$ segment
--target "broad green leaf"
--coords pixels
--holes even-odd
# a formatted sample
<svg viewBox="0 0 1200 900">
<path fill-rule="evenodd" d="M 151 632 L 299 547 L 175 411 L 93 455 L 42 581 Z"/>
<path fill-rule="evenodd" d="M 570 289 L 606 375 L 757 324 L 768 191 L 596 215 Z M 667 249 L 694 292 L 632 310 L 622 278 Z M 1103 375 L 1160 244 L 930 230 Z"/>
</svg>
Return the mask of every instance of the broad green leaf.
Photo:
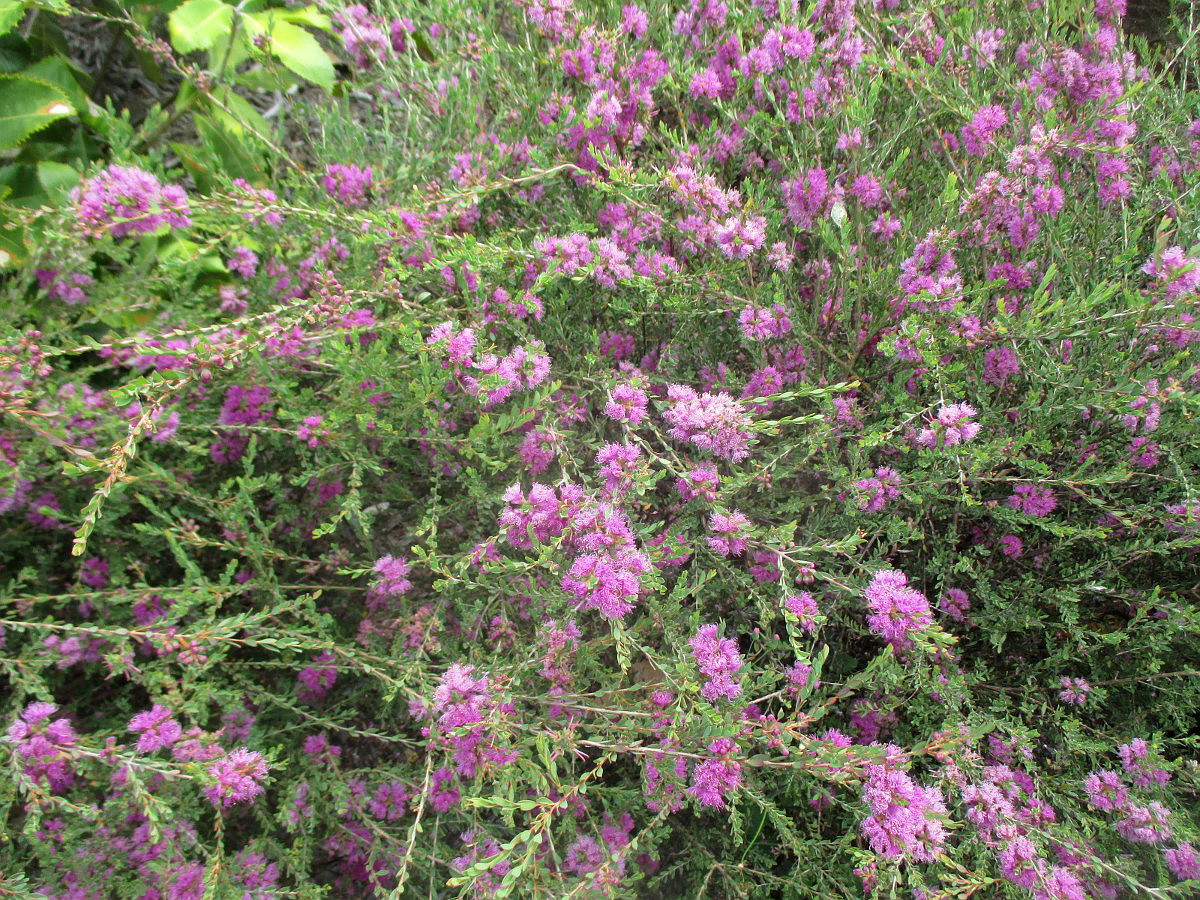
<svg viewBox="0 0 1200 900">
<path fill-rule="evenodd" d="M 172 45 L 181 53 L 189 53 L 197 50 L 209 48 L 221 37 L 231 31 L 233 8 L 219 0 L 189 0 L 169 15 L 169 27 Z"/>
<path fill-rule="evenodd" d="M 52 85 L 60 90 L 75 109 L 81 113 L 86 112 L 89 106 L 88 95 L 84 85 L 88 83 L 87 74 L 59 56 L 48 56 L 26 69 L 20 74 Z M 80 78 L 84 79 L 81 86 Z"/>
<path fill-rule="evenodd" d="M 69 165 L 52 161 L 42 161 L 37 163 L 37 171 L 38 179 L 47 194 L 53 197 L 57 195 L 63 195 L 79 181 L 80 173 Z"/>
<path fill-rule="evenodd" d="M 254 151 L 257 145 L 251 145 L 245 140 L 231 134 L 214 118 L 197 114 L 193 120 L 205 144 L 219 159 L 225 172 L 232 177 L 239 177 L 255 183 L 262 176 L 262 168 L 259 154 Z"/>
<path fill-rule="evenodd" d="M 0 0 L 0 35 L 6 34 L 20 22 L 25 12 L 24 4 L 15 0 Z"/>
<path fill-rule="evenodd" d="M 0 268 L 19 266 L 23 262 L 26 252 L 24 241 L 25 232 L 22 227 L 7 229 L 0 229 Z"/>
<path fill-rule="evenodd" d="M 313 35 L 298 26 L 282 20 L 272 12 L 247 16 L 247 32 L 268 35 L 268 51 L 287 68 L 298 75 L 323 87 L 327 90 L 332 90 L 335 75 L 332 61 Z"/>
<path fill-rule="evenodd" d="M 213 105 L 211 113 L 229 133 L 257 143 L 256 137 L 270 138 L 272 127 L 249 102 L 229 88 L 224 88 L 213 93 L 229 111 Z"/>
<path fill-rule="evenodd" d="M 283 9 L 274 10 L 274 14 L 282 21 L 306 25 L 316 29 L 328 32 L 332 30 L 329 17 L 322 13 L 315 6 L 311 5 L 293 10 Z"/>
<path fill-rule="evenodd" d="M 23 76 L 0 76 L 0 150 L 6 150 L 17 146 L 26 138 L 57 120 L 75 113 L 74 109 L 65 95 L 59 88 L 46 82 Z"/>
</svg>

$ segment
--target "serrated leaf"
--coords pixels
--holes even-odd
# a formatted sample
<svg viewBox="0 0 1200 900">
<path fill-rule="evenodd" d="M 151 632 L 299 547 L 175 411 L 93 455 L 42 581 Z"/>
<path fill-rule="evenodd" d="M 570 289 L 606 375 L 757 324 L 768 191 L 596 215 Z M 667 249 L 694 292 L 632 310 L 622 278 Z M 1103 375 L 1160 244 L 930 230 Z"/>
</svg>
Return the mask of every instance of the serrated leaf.
<svg viewBox="0 0 1200 900">
<path fill-rule="evenodd" d="M 6 34 L 18 24 L 24 16 L 25 10 L 23 3 L 13 0 L 0 0 L 0 35 Z"/>
<path fill-rule="evenodd" d="M 219 0 L 189 0 L 169 15 L 169 28 L 172 46 L 182 54 L 212 47 L 218 39 L 231 32 L 233 8 Z"/>
<path fill-rule="evenodd" d="M 46 82 L 21 75 L 0 76 L 0 150 L 7 150 L 17 146 L 31 135 L 60 119 L 75 112 L 67 97 L 59 88 Z"/>
<path fill-rule="evenodd" d="M 49 56 L 28 67 L 19 74 L 39 81 L 47 83 L 59 89 L 65 96 L 78 113 L 87 111 L 89 106 L 88 95 L 85 89 L 89 82 L 87 74 L 60 56 Z"/>
<path fill-rule="evenodd" d="M 273 13 L 260 13 L 246 18 L 257 26 L 258 33 L 267 35 L 267 50 L 292 72 L 329 90 L 332 90 L 335 74 L 331 59 L 312 34 L 297 25 L 284 21 Z M 255 29 L 248 27 L 248 32 Z"/>
</svg>

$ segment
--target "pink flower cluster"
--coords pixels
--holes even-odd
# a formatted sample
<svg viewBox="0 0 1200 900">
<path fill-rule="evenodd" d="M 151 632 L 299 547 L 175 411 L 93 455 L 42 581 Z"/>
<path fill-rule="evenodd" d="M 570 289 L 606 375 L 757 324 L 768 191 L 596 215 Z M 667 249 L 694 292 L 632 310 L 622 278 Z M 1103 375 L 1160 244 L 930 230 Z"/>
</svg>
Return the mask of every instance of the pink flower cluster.
<svg viewBox="0 0 1200 900">
<path fill-rule="evenodd" d="M 406 46 L 405 35 L 413 30 L 412 23 L 404 19 L 394 20 L 390 26 L 382 19 L 373 15 L 361 4 L 352 4 L 334 15 L 333 19 L 346 51 L 354 60 L 356 67 L 363 70 L 368 69 L 388 58 L 392 51 L 403 52 Z"/>
<path fill-rule="evenodd" d="M 962 280 L 957 270 L 957 264 L 951 252 L 940 247 L 941 235 L 931 233 L 917 244 L 913 254 L 901 264 L 899 283 L 903 295 L 896 305 L 896 312 L 902 312 L 908 305 L 920 310 L 948 312 L 962 299 Z"/>
<path fill-rule="evenodd" d="M 510 708 L 494 700 L 487 676 L 474 677 L 474 665 L 454 664 L 443 675 L 432 696 L 432 711 L 440 727 L 443 740 L 453 756 L 456 770 L 462 777 L 472 778 L 484 764 L 503 765 L 513 761 L 517 754 L 502 747 L 496 729 Z"/>
<path fill-rule="evenodd" d="M 719 755 L 698 761 L 693 768 L 692 783 L 686 792 L 694 797 L 701 806 L 720 809 L 726 806 L 728 796 L 742 785 L 742 765 L 730 757 L 737 746 L 731 738 L 719 738 L 708 746 L 709 751 Z"/>
<path fill-rule="evenodd" d="M 172 709 L 155 704 L 150 710 L 134 715 L 129 724 L 129 730 L 139 736 L 135 749 L 140 753 L 147 753 L 171 747 L 183 737 L 182 728 L 174 718 Z"/>
<path fill-rule="evenodd" d="M 943 848 L 947 835 L 943 819 L 948 813 L 940 791 L 931 787 L 922 787 L 911 779 L 906 772 L 888 765 L 870 764 L 866 767 L 866 779 L 863 789 L 863 799 L 871 813 L 862 823 L 861 830 L 873 851 L 886 857 L 903 857 L 922 862 L 931 862 Z M 898 756 L 901 752 L 899 748 L 890 748 Z"/>
<path fill-rule="evenodd" d="M 810 592 L 805 591 L 798 594 L 787 596 L 783 602 L 784 609 L 797 618 L 801 629 L 809 634 L 815 633 L 817 626 L 824 621 L 819 605 Z"/>
<path fill-rule="evenodd" d="M 689 642 L 694 657 L 701 673 L 707 679 L 701 689 L 701 694 L 708 700 L 715 703 L 719 698 L 734 699 L 741 695 L 742 687 L 734 678 L 744 663 L 735 640 L 718 637 L 717 625 L 708 624 L 700 627 Z"/>
<path fill-rule="evenodd" d="M 1002 763 L 984 766 L 981 779 L 976 783 L 961 782 L 963 800 L 968 807 L 967 818 L 985 844 L 996 852 L 1001 875 L 1010 882 L 1048 900 L 1081 900 L 1089 895 L 1068 857 L 1060 853 L 1064 865 L 1049 865 L 1032 838 L 1057 820 L 1053 808 L 1036 798 L 1036 782 L 1026 773 Z M 1099 892 L 1101 885 L 1096 883 L 1096 896 L 1106 896 Z"/>
<path fill-rule="evenodd" d="M 981 425 L 973 420 L 978 413 L 976 409 L 966 402 L 961 402 L 941 406 L 936 415 L 916 436 L 916 442 L 919 446 L 931 449 L 938 447 L 953 447 L 968 442 L 980 433 Z"/>
<path fill-rule="evenodd" d="M 746 339 L 760 342 L 772 339 L 780 339 L 786 337 L 792 330 L 792 324 L 786 308 L 777 303 L 769 307 L 757 307 L 750 305 L 743 308 L 739 316 L 739 324 L 743 335 Z"/>
<path fill-rule="evenodd" d="M 609 418 L 619 422 L 624 422 L 631 426 L 637 426 L 645 419 L 648 402 L 648 396 L 644 390 L 630 383 L 623 383 L 615 386 L 608 393 L 604 413 Z"/>
<path fill-rule="evenodd" d="M 858 509 L 873 513 L 882 511 L 889 502 L 900 497 L 899 485 L 901 480 L 899 475 L 892 467 L 878 467 L 872 476 L 855 482 L 854 487 L 858 495 Z"/>
<path fill-rule="evenodd" d="M 550 372 L 551 362 L 540 341 L 532 341 L 527 345 L 517 347 L 503 358 L 492 353 L 476 354 L 476 337 L 474 331 L 468 328 L 458 330 L 453 322 L 445 322 L 432 330 L 426 343 L 434 353 L 441 356 L 443 368 L 452 369 L 459 385 L 470 394 L 483 399 L 485 408 L 490 409 L 507 399 L 518 390 L 532 390 L 545 381 Z"/>
<path fill-rule="evenodd" d="M 153 174 L 137 168 L 112 165 L 74 189 L 70 197 L 76 203 L 78 220 L 85 233 L 96 238 L 107 231 L 118 239 L 133 234 L 150 234 L 164 227 L 185 228 L 191 224 L 187 195 L 183 189 L 174 185 L 163 185 Z"/>
<path fill-rule="evenodd" d="M 601 494 L 607 497 L 618 497 L 626 493 L 633 484 L 634 478 L 643 466 L 641 449 L 637 446 L 629 443 L 610 443 L 601 448 L 597 453 L 596 462 L 599 468 L 599 474 L 605 479 Z"/>
<path fill-rule="evenodd" d="M 243 747 L 235 749 L 211 762 L 206 770 L 213 783 L 204 789 L 205 796 L 216 806 L 228 808 L 236 804 L 251 801 L 264 792 L 264 782 L 268 773 L 268 765 L 260 753 Z"/>
<path fill-rule="evenodd" d="M 591 500 L 578 485 L 566 484 L 557 489 L 534 483 L 527 495 L 518 484 L 508 489 L 503 498 L 507 505 L 498 518 L 507 543 L 518 549 L 529 549 L 562 536 L 566 545 L 578 553 L 562 581 L 563 591 L 576 599 L 582 609 L 595 609 L 606 618 L 618 618 L 630 612 L 641 588 L 641 578 L 651 570 L 651 562 L 637 546 L 633 531 L 623 513 L 610 504 Z"/>
<path fill-rule="evenodd" d="M 1180 246 L 1173 246 L 1164 250 L 1156 256 L 1152 256 L 1142 267 L 1143 272 L 1155 279 L 1156 285 L 1168 301 L 1174 301 L 1180 298 L 1200 292 L 1200 258 L 1188 256 Z"/>
<path fill-rule="evenodd" d="M 896 649 L 903 650 L 912 646 L 911 635 L 928 629 L 932 624 L 932 612 L 927 598 L 920 592 L 909 586 L 907 578 L 903 573 L 893 570 L 886 570 L 875 573 L 865 592 L 870 612 L 867 618 L 868 626 Z"/>
<path fill-rule="evenodd" d="M 367 205 L 369 193 L 373 183 L 373 172 L 370 166 L 363 168 L 350 164 L 337 163 L 328 166 L 322 180 L 322 185 L 330 197 L 338 201 L 348 208 L 359 208 Z"/>
<path fill-rule="evenodd" d="M 59 792 L 73 786 L 75 775 L 72 763 L 72 752 L 78 737 L 67 718 L 53 718 L 58 709 L 54 703 L 34 702 L 27 706 L 7 731 L 7 741 L 14 745 L 25 774 L 33 780 L 44 782 L 51 791 Z"/>
<path fill-rule="evenodd" d="M 749 441 L 752 435 L 752 425 L 741 405 L 727 393 L 700 393 L 687 386 L 675 384 L 668 387 L 668 400 L 672 406 L 663 414 L 670 427 L 669 434 L 675 439 L 688 442 L 714 456 L 738 463 L 749 455 Z"/>
<path fill-rule="evenodd" d="M 710 519 L 710 531 L 712 532 L 707 541 L 710 548 L 720 556 L 730 557 L 743 555 L 747 545 L 746 537 L 751 531 L 751 521 L 737 509 L 727 513 L 714 512 Z"/>
<path fill-rule="evenodd" d="M 1081 678 L 1074 678 L 1063 676 L 1060 682 L 1061 689 L 1058 695 L 1059 699 L 1065 704 L 1081 707 L 1086 704 L 1091 687 L 1087 681 Z"/>
<path fill-rule="evenodd" d="M 1046 488 L 1028 484 L 1019 484 L 1014 489 L 1014 493 L 1009 497 L 1007 502 L 1010 507 L 1030 516 L 1044 517 L 1050 514 L 1057 507 L 1057 502 L 1052 491 Z"/>
</svg>

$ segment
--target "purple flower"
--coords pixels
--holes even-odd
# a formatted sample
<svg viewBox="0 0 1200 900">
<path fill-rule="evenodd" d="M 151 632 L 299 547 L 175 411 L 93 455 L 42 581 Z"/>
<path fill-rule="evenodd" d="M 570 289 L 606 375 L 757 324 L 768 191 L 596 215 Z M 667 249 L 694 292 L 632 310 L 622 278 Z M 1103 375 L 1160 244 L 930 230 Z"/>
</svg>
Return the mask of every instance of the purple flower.
<svg viewBox="0 0 1200 900">
<path fill-rule="evenodd" d="M 1053 492 L 1049 489 L 1027 484 L 1016 485 L 1013 493 L 1009 498 L 1007 502 L 1010 507 L 1031 516 L 1044 517 L 1048 515 L 1056 508 L 1057 504 Z"/>
<path fill-rule="evenodd" d="M 715 467 L 708 465 L 702 465 L 683 474 L 675 483 L 675 488 L 684 500 L 688 501 L 698 497 L 711 501 L 716 499 L 720 479 Z"/>
<path fill-rule="evenodd" d="M 1004 108 L 997 105 L 989 105 L 978 110 L 970 123 L 961 129 L 962 147 L 969 154 L 980 157 L 986 156 L 997 132 L 1007 123 L 1008 118 Z"/>
<path fill-rule="evenodd" d="M 671 407 L 663 416 L 670 426 L 669 433 L 674 439 L 689 442 L 719 458 L 739 462 L 749 455 L 748 443 L 751 436 L 751 424 L 741 405 L 727 393 L 698 393 L 692 388 L 677 384 L 668 386 L 668 397 Z"/>
<path fill-rule="evenodd" d="M 271 395 L 268 387 L 256 385 L 248 388 L 235 384 L 227 390 L 219 420 L 221 425 L 254 425 L 271 419 L 272 413 L 262 408 L 269 403 Z"/>
<path fill-rule="evenodd" d="M 871 512 L 878 512 L 883 510 L 887 503 L 900 497 L 898 486 L 901 480 L 899 474 L 893 469 L 889 467 L 880 467 L 875 470 L 873 477 L 858 480 L 854 484 L 855 490 L 859 493 L 858 506 L 860 510 Z"/>
<path fill-rule="evenodd" d="M 1149 756 L 1149 747 L 1144 739 L 1138 738 L 1117 747 L 1124 771 L 1132 775 L 1133 782 L 1141 788 L 1162 787 L 1168 783 L 1171 776 L 1166 770 L 1153 765 L 1148 768 L 1141 762 Z"/>
<path fill-rule="evenodd" d="M 695 764 L 692 775 L 692 784 L 687 790 L 703 807 L 725 808 L 728 795 L 738 789 L 742 782 L 742 766 L 737 762 L 728 758 L 736 746 L 731 738 L 720 738 L 710 744 L 708 749 L 720 757 L 701 760 Z"/>
<path fill-rule="evenodd" d="M 1180 246 L 1171 246 L 1156 257 L 1152 257 L 1141 267 L 1144 273 L 1154 278 L 1167 300 L 1173 301 L 1182 296 L 1200 292 L 1200 258 L 1188 257 Z"/>
<path fill-rule="evenodd" d="M 349 208 L 357 208 L 365 206 L 368 201 L 368 194 L 373 183 L 373 172 L 371 167 L 361 168 L 354 165 L 331 164 L 327 168 L 321 182 L 328 195 Z"/>
<path fill-rule="evenodd" d="M 742 687 L 733 678 L 744 664 L 736 642 L 731 639 L 718 637 L 717 625 L 701 625 L 689 643 L 700 672 L 708 679 L 701 689 L 701 694 L 711 702 L 716 702 L 719 698 L 734 699 L 741 695 Z"/>
<path fill-rule="evenodd" d="M 101 590 L 108 586 L 110 571 L 108 561 L 95 556 L 83 562 L 79 579 L 81 583 L 96 590 Z"/>
<path fill-rule="evenodd" d="M 815 632 L 821 612 L 819 606 L 810 592 L 803 592 L 796 595 L 788 596 L 784 601 L 784 608 L 798 619 L 800 627 L 807 633 L 811 634 Z"/>
<path fill-rule="evenodd" d="M 366 7 L 361 4 L 355 4 L 334 15 L 334 23 L 340 30 L 340 35 L 347 53 L 354 58 L 356 67 L 364 70 L 389 57 L 393 46 L 392 29 L 385 30 L 386 26 L 383 20 L 369 13 Z"/>
<path fill-rule="evenodd" d="M 747 545 L 746 535 L 750 532 L 751 525 L 749 519 L 736 509 L 727 514 L 714 512 L 710 519 L 710 529 L 713 534 L 708 539 L 708 546 L 718 555 L 726 557 L 739 556 L 744 552 Z"/>
<path fill-rule="evenodd" d="M 931 449 L 940 446 L 952 447 L 965 443 L 978 435 L 981 429 L 981 425 L 971 420 L 979 414 L 969 403 L 961 402 L 941 406 L 934 418 L 930 420 L 927 427 L 917 434 L 916 441 L 919 446 Z"/>
<path fill-rule="evenodd" d="M 873 851 L 886 857 L 905 857 L 922 862 L 933 862 L 936 854 L 942 850 L 946 836 L 945 826 L 940 819 L 947 811 L 940 793 L 936 788 L 921 788 L 905 772 L 882 765 L 867 765 L 867 777 L 863 790 L 863 800 L 872 812 L 862 823 L 861 830 Z"/>
<path fill-rule="evenodd" d="M 170 747 L 182 738 L 183 733 L 180 725 L 173 717 L 173 710 L 159 705 L 154 705 L 150 710 L 134 715 L 129 724 L 129 731 L 140 735 L 135 748 L 140 753 L 147 753 Z"/>
<path fill-rule="evenodd" d="M 163 227 L 184 228 L 191 224 L 187 195 L 182 188 L 174 185 L 162 185 L 154 175 L 141 169 L 112 165 L 94 177 L 85 181 L 71 192 L 71 199 L 76 203 L 78 220 L 86 235 L 97 237 L 108 231 L 117 239 L 133 234 L 151 234 Z"/>
<path fill-rule="evenodd" d="M 824 169 L 818 166 L 808 170 L 802 175 L 781 185 L 784 200 L 789 218 L 801 230 L 810 230 L 817 220 L 836 199 L 836 191 L 831 191 L 828 182 L 828 177 Z"/>
<path fill-rule="evenodd" d="M 1061 702 L 1080 707 L 1086 704 L 1091 687 L 1088 682 L 1081 678 L 1061 677 L 1061 689 L 1058 695 Z"/>
<path fill-rule="evenodd" d="M 402 595 L 412 590 L 412 583 L 407 577 L 410 573 L 410 565 L 404 558 L 390 555 L 386 555 L 377 560 L 372 570 L 376 577 L 368 592 L 368 602 L 373 608 L 381 605 L 385 599 Z"/>
<path fill-rule="evenodd" d="M 907 577 L 899 571 L 885 570 L 875 574 L 865 591 L 870 611 L 867 622 L 872 631 L 881 636 L 898 650 L 906 649 L 912 645 L 910 635 L 926 630 L 932 623 L 932 612 L 928 601 L 922 593 L 908 586 Z"/>
<path fill-rule="evenodd" d="M 333 665 L 328 665 L 336 660 L 336 656 L 330 652 L 324 652 L 313 658 L 314 665 L 307 666 L 300 671 L 297 676 L 297 695 L 302 703 L 319 703 L 327 694 L 337 679 L 337 668 Z"/>
<path fill-rule="evenodd" d="M 939 247 L 941 235 L 932 232 L 915 247 L 913 255 L 902 263 L 899 284 L 904 296 L 894 304 L 897 311 L 902 312 L 909 304 L 920 310 L 949 312 L 962 297 L 962 280 L 957 271 L 956 261 L 950 252 Z"/>
<path fill-rule="evenodd" d="M 215 781 L 203 791 L 208 800 L 218 807 L 228 808 L 236 804 L 253 800 L 264 792 L 263 782 L 268 775 L 268 766 L 260 753 L 241 747 L 209 763 L 208 774 Z"/>
<path fill-rule="evenodd" d="M 1009 378 L 1018 374 L 1020 370 L 1019 361 L 1014 351 L 1009 346 L 1003 346 L 990 349 L 985 353 L 984 368 L 984 381 L 997 387 L 1003 387 L 1007 382 Z"/>
<path fill-rule="evenodd" d="M 765 241 L 766 219 L 757 215 L 744 219 L 731 216 L 715 229 L 714 237 L 718 246 L 723 254 L 732 259 L 745 259 L 762 247 Z"/>
<path fill-rule="evenodd" d="M 596 457 L 599 473 L 604 479 L 603 496 L 614 497 L 624 494 L 632 485 L 634 477 L 642 466 L 642 452 L 638 446 L 627 443 L 619 444 L 611 443 L 601 448 Z"/>
<path fill-rule="evenodd" d="M 1015 535 L 1005 535 L 1000 538 L 1001 551 L 1007 556 L 1011 558 L 1019 558 L 1023 552 L 1023 543 L 1019 537 Z"/>
<path fill-rule="evenodd" d="M 1175 879 L 1180 880 L 1200 879 L 1200 852 L 1196 851 L 1190 842 L 1183 842 L 1176 849 L 1163 850 L 1164 860 L 1169 871 Z"/>
<path fill-rule="evenodd" d="M 49 298 L 60 300 L 71 305 L 86 303 L 88 298 L 84 289 L 91 286 L 94 282 L 91 276 L 83 273 L 63 273 L 58 269 L 40 269 L 33 271 L 40 287 L 44 290 Z"/>
<path fill-rule="evenodd" d="M 227 267 L 243 279 L 248 281 L 256 274 L 259 262 L 259 258 L 253 251 L 246 247 L 238 247 L 233 250 Z"/>
<path fill-rule="evenodd" d="M 957 588 L 951 588 L 946 591 L 939 604 L 939 609 L 952 620 L 959 622 L 965 621 L 966 615 L 970 608 L 970 600 L 965 591 Z"/>
<path fill-rule="evenodd" d="M 1128 789 L 1118 773 L 1110 770 L 1101 770 L 1089 774 L 1084 781 L 1084 788 L 1087 795 L 1089 804 L 1096 809 L 1106 811 L 1114 811 L 1124 807 L 1128 799 Z"/>
<path fill-rule="evenodd" d="M 1122 811 L 1124 816 L 1114 825 L 1116 832 L 1131 843 L 1160 844 L 1170 839 L 1173 833 L 1168 823 L 1170 811 L 1159 802 L 1153 801 L 1146 805 L 1127 803 Z"/>
<path fill-rule="evenodd" d="M 562 580 L 563 589 L 578 600 L 580 609 L 595 609 L 606 619 L 621 618 L 633 609 L 641 586 L 640 578 L 651 570 L 650 562 L 641 551 L 626 548 L 615 551 L 589 552 L 578 557 Z"/>
<path fill-rule="evenodd" d="M 608 392 L 604 413 L 607 417 L 619 422 L 626 422 L 630 425 L 635 426 L 641 423 L 645 417 L 648 403 L 648 397 L 645 391 L 631 384 L 618 384 Z"/>
<path fill-rule="evenodd" d="M 792 324 L 787 314 L 786 308 L 779 304 L 775 304 L 770 307 L 759 308 L 751 305 L 744 308 L 739 315 L 739 323 L 742 333 L 748 340 L 763 341 L 774 338 L 779 339 L 787 336 L 792 331 Z"/>
<path fill-rule="evenodd" d="M 787 692 L 797 694 L 808 686 L 813 672 L 812 666 L 797 660 L 789 669 L 785 670 L 785 676 L 788 681 Z M 820 686 L 818 682 L 814 687 Z"/>
<path fill-rule="evenodd" d="M 28 705 L 8 730 L 6 739 L 15 746 L 26 775 L 36 781 L 44 781 L 53 792 L 60 792 L 70 787 L 74 782 L 75 773 L 71 765 L 71 752 L 78 739 L 69 721 L 64 718 L 51 719 L 59 709 L 54 703 L 35 702 Z"/>
</svg>

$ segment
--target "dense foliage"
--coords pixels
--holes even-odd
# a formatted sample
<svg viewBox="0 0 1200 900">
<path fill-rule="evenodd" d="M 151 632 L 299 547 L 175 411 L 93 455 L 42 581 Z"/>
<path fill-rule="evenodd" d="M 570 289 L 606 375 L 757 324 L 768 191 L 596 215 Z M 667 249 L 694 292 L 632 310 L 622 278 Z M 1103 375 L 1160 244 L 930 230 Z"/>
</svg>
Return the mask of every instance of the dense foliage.
<svg viewBox="0 0 1200 900">
<path fill-rule="evenodd" d="M 1126 34 L 1124 0 L 1004 4 L 893 0 L 599 2 L 442 0 L 404 8 L 219 2 L 65 6 L 5 3 L 4 141 L 0 387 L 0 682 L 6 737 L 0 745 L 0 896 L 171 898 L 308 896 L 1193 897 L 1200 888 L 1200 596 L 1200 247 L 1200 57 L 1186 4 L 1148 40 Z M 165 78 L 164 102 L 135 120 L 47 32 L 50 25 L 111 27 L 118 56 Z"/>
</svg>

